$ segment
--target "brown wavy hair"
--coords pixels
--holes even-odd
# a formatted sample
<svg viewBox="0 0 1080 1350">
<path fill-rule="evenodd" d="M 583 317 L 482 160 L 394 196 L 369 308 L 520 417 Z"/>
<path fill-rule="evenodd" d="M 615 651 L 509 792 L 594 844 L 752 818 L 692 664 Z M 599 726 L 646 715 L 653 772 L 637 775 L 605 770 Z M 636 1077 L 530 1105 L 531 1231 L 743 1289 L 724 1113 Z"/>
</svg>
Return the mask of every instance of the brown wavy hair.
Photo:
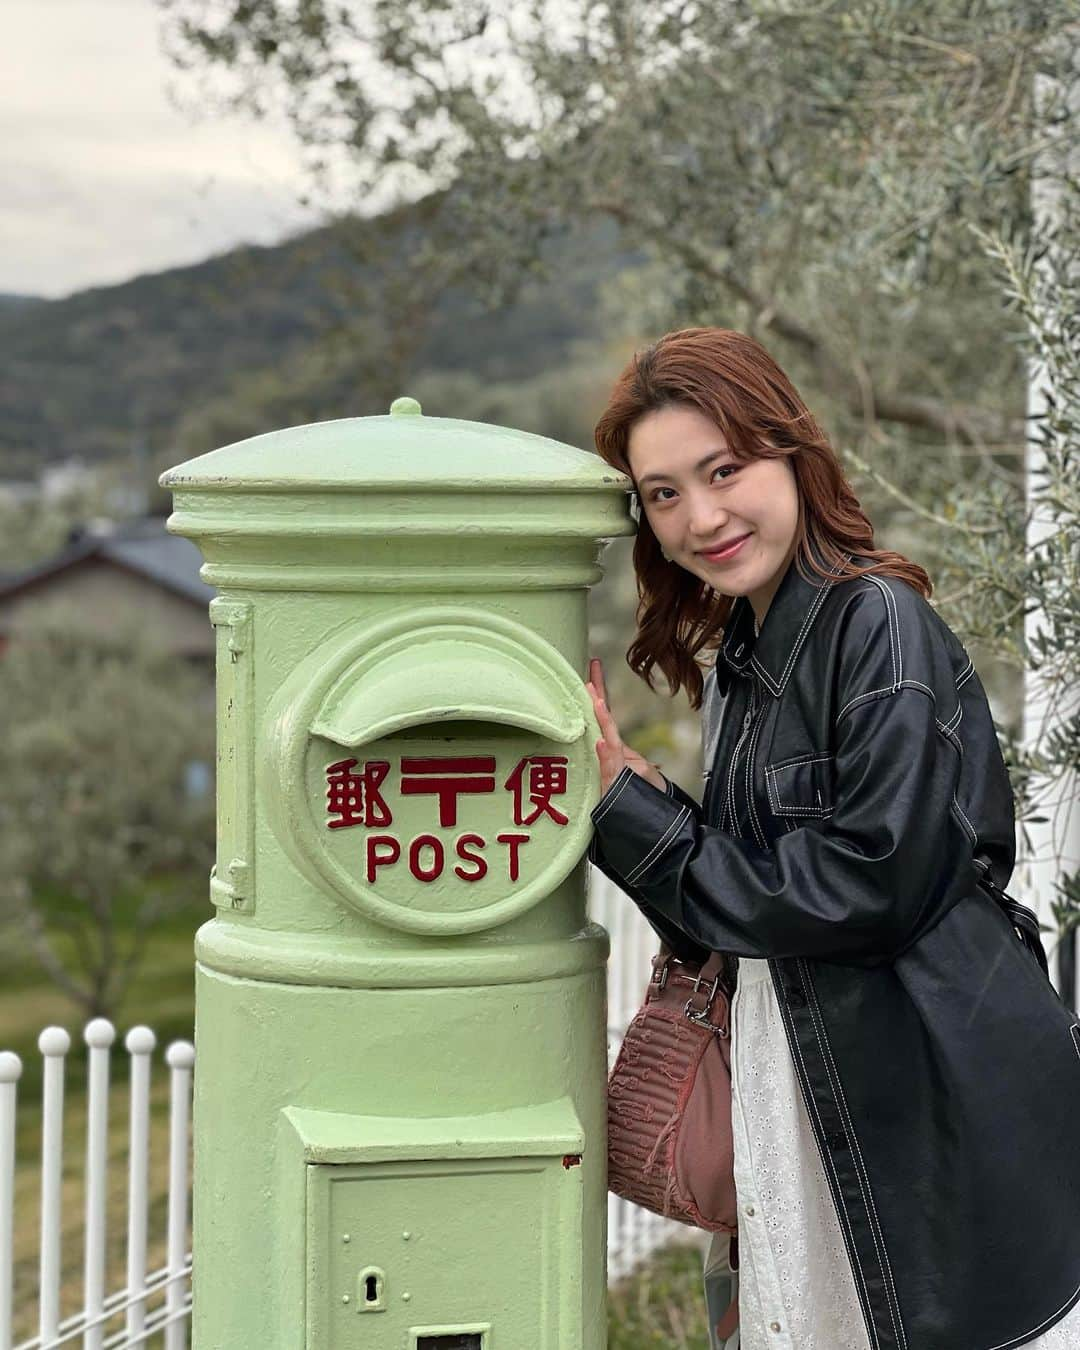
<svg viewBox="0 0 1080 1350">
<path fill-rule="evenodd" d="M 701 326 L 671 332 L 634 356 L 620 374 L 594 431 L 597 452 L 609 464 L 632 477 L 627 456 L 630 429 L 644 414 L 674 405 L 694 407 L 720 428 L 735 459 L 790 457 L 799 495 L 795 563 L 805 577 L 837 575 L 843 580 L 871 573 L 899 577 L 929 599 L 933 587 L 926 571 L 899 553 L 875 548 L 873 528 L 849 484 L 831 444 L 785 373 L 755 339 L 738 331 Z M 651 687 L 654 666 L 666 676 L 672 696 L 685 686 L 692 708 L 701 707 L 705 656 L 720 645 L 733 602 L 681 567 L 668 563 L 642 509 L 633 551 L 638 593 L 637 634 L 627 653 L 627 664 Z M 846 561 L 848 552 L 870 561 Z"/>
</svg>

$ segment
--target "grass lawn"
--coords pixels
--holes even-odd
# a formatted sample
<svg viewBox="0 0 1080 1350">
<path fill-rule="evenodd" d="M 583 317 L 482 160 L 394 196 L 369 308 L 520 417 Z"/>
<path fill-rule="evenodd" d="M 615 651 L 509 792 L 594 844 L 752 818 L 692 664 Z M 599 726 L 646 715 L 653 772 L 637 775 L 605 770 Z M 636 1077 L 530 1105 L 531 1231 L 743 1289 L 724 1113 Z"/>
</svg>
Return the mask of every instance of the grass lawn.
<svg viewBox="0 0 1080 1350">
<path fill-rule="evenodd" d="M 681 1243 L 658 1252 L 640 1271 L 610 1288 L 608 1302 L 609 1350 L 708 1350 L 708 1332 L 702 1280 L 702 1253 L 700 1245 Z"/>
</svg>

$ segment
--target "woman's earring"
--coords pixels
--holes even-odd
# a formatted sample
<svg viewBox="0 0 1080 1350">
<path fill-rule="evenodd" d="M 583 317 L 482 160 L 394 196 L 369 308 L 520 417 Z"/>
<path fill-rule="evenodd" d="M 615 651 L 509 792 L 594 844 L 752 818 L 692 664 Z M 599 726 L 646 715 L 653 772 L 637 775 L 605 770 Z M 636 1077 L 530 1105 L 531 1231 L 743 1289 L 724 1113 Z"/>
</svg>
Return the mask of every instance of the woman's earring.
<svg viewBox="0 0 1080 1350">
<path fill-rule="evenodd" d="M 664 560 L 670 563 L 671 557 L 661 545 L 661 552 Z"/>
</svg>

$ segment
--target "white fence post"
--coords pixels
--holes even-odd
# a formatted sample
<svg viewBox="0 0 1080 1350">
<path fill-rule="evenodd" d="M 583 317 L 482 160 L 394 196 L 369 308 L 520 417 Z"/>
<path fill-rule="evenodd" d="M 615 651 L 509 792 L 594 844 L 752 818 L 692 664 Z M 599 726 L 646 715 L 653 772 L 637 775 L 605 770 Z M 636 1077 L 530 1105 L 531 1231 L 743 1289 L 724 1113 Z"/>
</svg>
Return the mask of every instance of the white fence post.
<svg viewBox="0 0 1080 1350">
<path fill-rule="evenodd" d="M 44 1346 L 58 1336 L 60 1320 L 61 1244 L 61 1192 L 62 1172 L 65 1057 L 70 1050 L 71 1038 L 65 1029 L 55 1026 L 44 1029 L 38 1039 L 38 1047 L 43 1057 L 43 1107 L 41 1161 L 41 1243 L 39 1273 L 39 1335 Z"/>
<path fill-rule="evenodd" d="M 189 1184 L 187 1164 L 192 1072 L 196 1050 L 190 1042 L 178 1041 L 168 1047 L 166 1058 L 170 1071 L 170 1151 L 167 1241 L 167 1266 L 169 1277 L 166 1295 L 167 1322 L 165 1332 L 165 1350 L 186 1350 L 188 1321 L 179 1315 L 186 1301 L 180 1278 L 186 1267 L 186 1242 Z"/>
<path fill-rule="evenodd" d="M 127 1294 L 129 1301 L 125 1330 L 130 1341 L 145 1330 L 146 1317 L 147 1232 L 148 1222 L 150 1058 L 156 1044 L 156 1037 L 148 1026 L 136 1026 L 127 1033 L 124 1044 L 130 1055 L 129 1149 L 127 1269 Z"/>
<path fill-rule="evenodd" d="M 88 1023 L 83 1037 L 89 1049 L 88 1079 L 84 1277 L 84 1300 L 87 1325 L 83 1335 L 84 1350 L 101 1350 L 104 1337 L 103 1320 L 105 1289 L 109 1065 L 110 1048 L 115 1038 L 115 1029 L 107 1019 L 99 1018 Z"/>
<path fill-rule="evenodd" d="M 2 1052 L 0 1056 L 0 1350 L 11 1350 L 13 1334 L 14 1203 L 15 1127 L 18 1082 L 23 1067 L 18 1056 L 10 1052 Z"/>
</svg>

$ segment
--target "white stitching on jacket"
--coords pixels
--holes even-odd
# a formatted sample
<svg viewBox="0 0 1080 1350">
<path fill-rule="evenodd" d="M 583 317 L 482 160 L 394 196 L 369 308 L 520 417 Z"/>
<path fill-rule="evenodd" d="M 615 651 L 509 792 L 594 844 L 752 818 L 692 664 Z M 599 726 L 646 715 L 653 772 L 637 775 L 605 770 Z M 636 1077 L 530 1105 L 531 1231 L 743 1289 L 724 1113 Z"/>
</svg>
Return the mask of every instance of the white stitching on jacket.
<svg viewBox="0 0 1080 1350">
<path fill-rule="evenodd" d="M 884 584 L 872 575 L 865 579 L 873 582 L 884 595 L 886 603 L 886 613 L 890 645 L 890 660 L 893 672 L 893 682 L 889 685 L 865 692 L 852 698 L 841 709 L 836 718 L 837 724 L 847 711 L 858 703 L 879 695 L 895 693 L 907 683 L 902 676 L 902 651 L 900 647 L 899 620 L 895 605 L 895 598 Z M 919 682 L 911 681 L 913 685 Z"/>
<path fill-rule="evenodd" d="M 683 823 L 691 814 L 690 807 L 683 806 L 679 813 L 669 825 L 663 834 L 654 844 L 648 853 L 627 877 L 628 883 L 635 884 L 642 875 L 661 853 L 669 840 L 676 833 Z"/>
<path fill-rule="evenodd" d="M 959 725 L 963 715 L 963 707 L 962 703 L 958 702 L 957 708 L 953 715 L 942 726 L 942 731 L 954 731 Z"/>
<path fill-rule="evenodd" d="M 736 817 L 734 803 L 734 781 L 738 754 L 749 730 L 749 725 L 745 725 L 732 751 L 728 766 L 726 804 L 728 814 L 734 830 Z M 756 689 L 751 681 L 751 690 L 744 719 L 748 714 L 751 718 L 751 723 L 756 712 L 754 705 Z"/>
<path fill-rule="evenodd" d="M 1064 1310 L 1068 1309 L 1080 1293 L 1079 1285 L 1061 1307 L 1042 1322 L 1011 1341 L 987 1348 L 987 1350 L 1009 1350 L 1024 1345 L 1034 1334 L 1042 1331 L 1055 1321 Z"/>
<path fill-rule="evenodd" d="M 820 789 L 818 789 L 818 805 L 804 805 L 781 803 L 778 786 L 774 777 L 785 769 L 809 763 L 828 762 L 836 760 L 834 754 L 811 754 L 765 767 L 767 797 L 775 814 L 791 817 L 800 815 L 825 819 L 834 813 L 834 806 L 825 806 L 820 802 Z"/>
<path fill-rule="evenodd" d="M 969 834 L 973 845 L 978 845 L 978 835 L 969 819 L 961 808 L 954 791 L 952 798 L 952 804 L 955 809 L 960 822 L 965 830 L 965 833 Z"/>
<path fill-rule="evenodd" d="M 593 815 L 594 826 L 606 815 L 625 788 L 634 772 L 627 765 L 620 773 L 627 775 L 616 791 L 609 798 L 607 802 L 603 804 L 603 808 Z M 609 787 L 609 793 L 615 785 L 614 781 Z"/>
<path fill-rule="evenodd" d="M 775 774 L 786 768 L 792 767 L 799 764 L 826 761 L 835 759 L 835 755 L 831 753 L 824 754 L 809 754 L 785 760 L 766 766 L 765 770 L 766 774 Z"/>
<path fill-rule="evenodd" d="M 835 807 L 821 805 L 797 805 L 780 802 L 778 791 L 772 781 L 767 779 L 767 789 L 770 805 L 775 815 L 781 815 L 785 817 L 804 816 L 826 818 L 834 814 Z"/>
<path fill-rule="evenodd" d="M 836 718 L 837 724 L 848 710 L 860 703 L 872 699 L 878 695 L 889 695 L 899 691 L 892 685 L 865 692 L 852 698 L 849 702 L 842 707 Z"/>
<path fill-rule="evenodd" d="M 889 589 L 879 577 L 869 575 L 865 578 L 875 585 L 881 592 L 885 599 L 890 638 L 890 653 L 893 670 L 893 689 L 899 689 L 903 679 L 902 654 L 899 620 L 895 598 Z"/>
<path fill-rule="evenodd" d="M 835 813 L 835 807 L 813 806 L 790 806 L 786 804 L 782 806 L 778 804 L 775 809 L 776 814 L 786 817 L 803 816 L 814 818 L 827 819 Z"/>
<path fill-rule="evenodd" d="M 869 1186 L 869 1179 L 848 1109 L 841 1081 L 832 1056 L 820 1009 L 805 958 L 798 958 L 797 963 L 803 988 L 807 996 L 816 1037 L 830 1071 L 829 1075 L 834 1085 L 846 1133 L 852 1146 L 857 1180 L 871 1226 L 871 1233 L 888 1288 L 886 1292 L 890 1315 L 899 1346 L 903 1347 L 907 1345 L 887 1251 Z"/>
<path fill-rule="evenodd" d="M 857 695 L 850 700 L 841 709 L 836 718 L 837 725 L 848 710 L 861 703 L 879 696 L 888 696 L 898 692 L 903 688 L 911 687 L 920 689 L 930 697 L 936 704 L 936 697 L 933 690 L 928 686 L 917 680 L 908 678 L 902 681 L 896 686 L 886 686 Z"/>
<path fill-rule="evenodd" d="M 958 822 L 974 846 L 978 845 L 979 837 L 972 823 L 961 808 L 954 790 L 951 801 Z M 944 738 L 950 742 L 963 760 L 963 745 L 955 730 L 935 717 L 935 725 Z M 877 694 L 900 692 L 883 689 L 873 691 L 850 700 L 837 716 L 836 724 L 851 707 Z M 917 680 L 904 680 L 901 687 L 917 687 L 935 702 L 935 695 L 929 687 Z M 950 720 L 957 726 L 962 718 L 962 706 Z M 794 808 L 804 814 L 808 808 Z M 791 814 L 786 809 L 782 814 Z"/>
<path fill-rule="evenodd" d="M 796 640 L 792 647 L 780 678 L 781 688 L 785 684 L 799 652 L 806 633 L 807 632 L 831 587 L 832 583 L 827 577 L 820 584 L 817 595 L 813 603 L 808 611 Z"/>
<path fill-rule="evenodd" d="M 764 721 L 764 716 L 767 705 L 763 696 L 762 704 L 751 727 L 751 735 L 747 748 L 745 781 L 749 816 L 757 843 L 764 850 L 769 850 L 757 812 L 753 779 L 754 751 L 760 731 Z"/>
<path fill-rule="evenodd" d="M 970 836 L 974 850 L 978 844 L 978 835 L 972 823 L 961 807 L 955 789 L 952 795 L 952 805 L 964 829 Z M 959 756 L 960 764 L 962 770 L 964 754 L 961 738 L 956 730 L 948 730 L 939 723 L 939 728 L 948 740 L 954 744 Z M 958 705 L 958 713 L 955 718 L 955 724 L 957 728 L 962 717 L 962 705 Z"/>
<path fill-rule="evenodd" d="M 831 581 L 825 578 L 822 582 L 814 601 L 807 611 L 802 625 L 790 650 L 787 661 L 778 681 L 774 681 L 754 654 L 751 658 L 751 664 L 776 696 L 780 695 L 800 650 L 806 633 L 831 587 Z"/>
<path fill-rule="evenodd" d="M 775 814 L 779 814 L 779 804 L 774 785 L 768 775 L 769 771 L 766 766 L 765 775 L 765 779 L 766 791 L 770 806 Z"/>
</svg>

